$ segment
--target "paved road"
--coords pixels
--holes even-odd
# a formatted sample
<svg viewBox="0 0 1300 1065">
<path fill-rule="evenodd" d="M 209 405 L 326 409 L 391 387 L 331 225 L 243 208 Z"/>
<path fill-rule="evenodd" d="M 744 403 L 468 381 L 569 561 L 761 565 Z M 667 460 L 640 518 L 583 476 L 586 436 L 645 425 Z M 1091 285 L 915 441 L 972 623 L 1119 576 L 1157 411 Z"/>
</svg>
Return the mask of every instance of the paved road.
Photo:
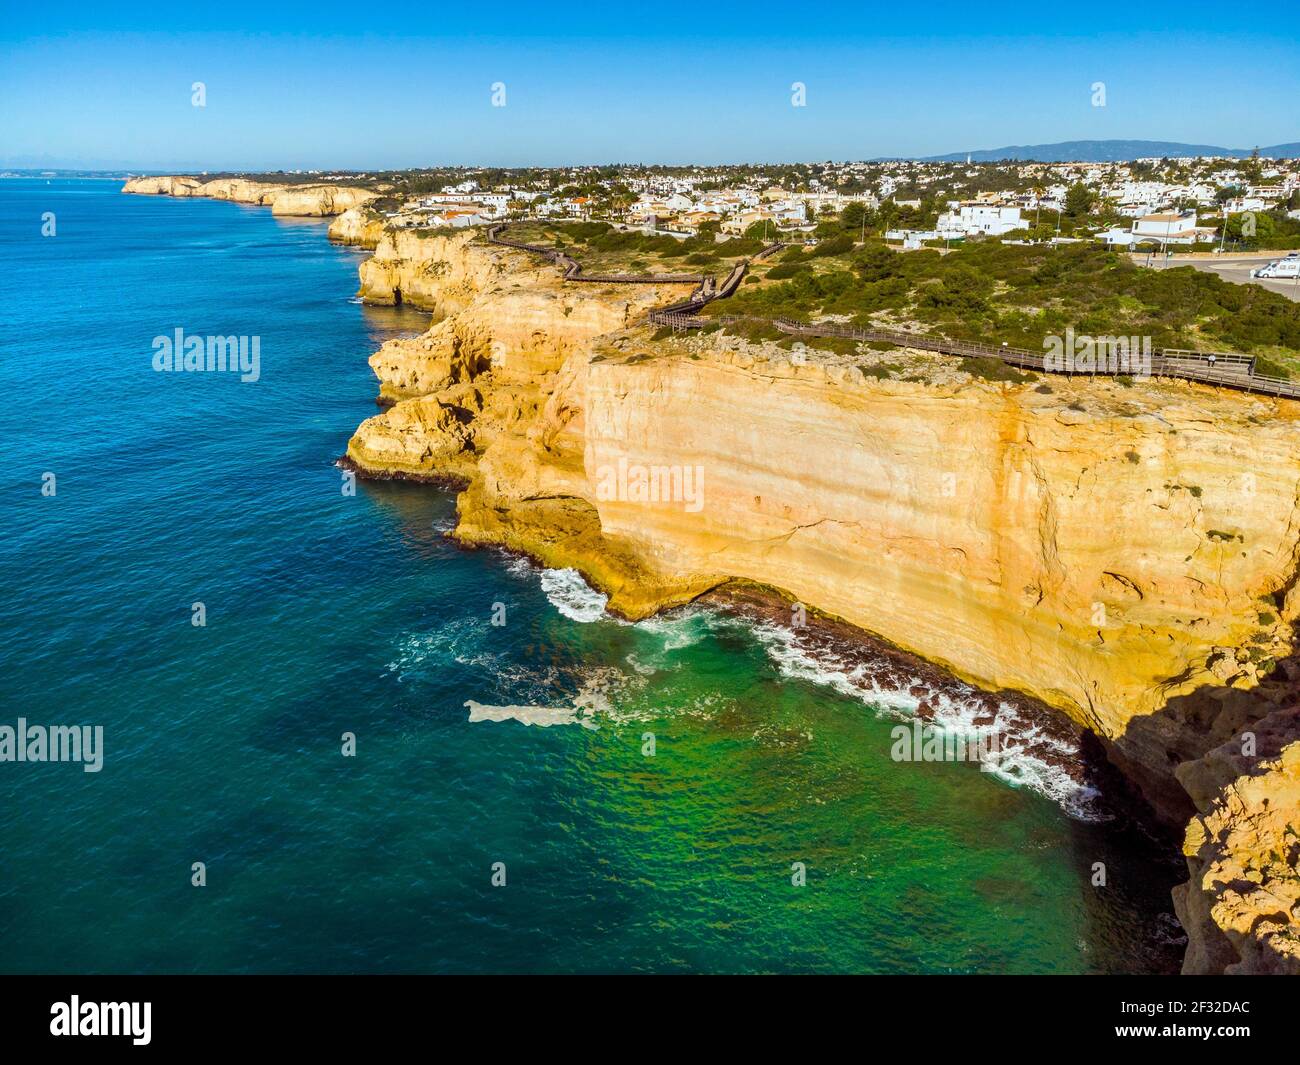
<svg viewBox="0 0 1300 1065">
<path fill-rule="evenodd" d="M 1196 269 L 1217 274 L 1226 281 L 1241 284 L 1255 284 L 1279 293 L 1293 300 L 1300 301 L 1300 290 L 1295 279 L 1282 280 L 1253 278 L 1249 276 L 1251 270 L 1263 266 L 1284 256 L 1286 251 L 1278 251 L 1256 257 L 1235 259 L 1207 259 L 1181 258 L 1175 254 L 1169 262 L 1170 266 L 1192 266 Z"/>
</svg>

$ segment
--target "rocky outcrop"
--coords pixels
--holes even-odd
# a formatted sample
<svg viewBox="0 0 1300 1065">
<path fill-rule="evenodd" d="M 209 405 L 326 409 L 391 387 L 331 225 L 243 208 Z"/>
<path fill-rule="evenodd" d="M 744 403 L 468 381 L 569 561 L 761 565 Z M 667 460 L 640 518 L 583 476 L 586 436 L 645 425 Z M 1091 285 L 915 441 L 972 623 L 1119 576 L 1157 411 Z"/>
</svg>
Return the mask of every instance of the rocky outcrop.
<svg viewBox="0 0 1300 1065">
<path fill-rule="evenodd" d="M 1197 761 L 1183 764 L 1176 773 L 1199 810 L 1188 826 L 1184 846 L 1191 880 L 1174 891 L 1176 911 L 1190 938 L 1183 971 L 1190 974 L 1243 973 L 1300 975 L 1300 707 L 1293 706 L 1273 713 Z"/>
<path fill-rule="evenodd" d="M 330 240 L 343 244 L 375 249 L 382 238 L 386 220 L 383 215 L 365 205 L 350 208 L 334 219 L 328 227 L 328 235 Z"/>
<path fill-rule="evenodd" d="M 177 197 L 185 197 L 195 195 L 195 191 L 202 183 L 199 179 L 181 176 L 153 176 L 132 178 L 127 180 L 122 190 L 125 193 L 145 195 L 163 195 Z"/>
<path fill-rule="evenodd" d="M 480 230 L 468 229 L 439 233 L 429 229 L 391 228 L 384 230 L 373 255 L 360 266 L 360 296 L 368 302 L 379 304 L 407 304 L 442 315 L 458 314 L 482 294 L 506 288 L 522 292 L 558 288 L 546 283 L 556 272 L 519 252 L 487 245 Z"/>
<path fill-rule="evenodd" d="M 690 286 L 567 286 L 554 268 L 511 249 L 485 244 L 478 232 L 467 230 L 442 236 L 401 229 L 385 231 L 375 256 L 361 265 L 361 297 L 375 303 L 411 303 L 442 316 L 423 337 L 390 341 L 369 360 L 380 382 L 382 399 L 392 401 L 430 394 L 492 372 L 480 388 L 499 389 L 512 382 L 545 391 L 567 359 L 586 355 L 595 336 L 624 329 L 657 304 L 690 292 Z"/>
<path fill-rule="evenodd" d="M 321 217 L 337 215 L 377 197 L 377 193 L 365 189 L 328 185 L 311 185 L 307 186 L 290 186 L 276 193 L 270 202 L 273 214 L 280 215 L 312 217 Z"/>
<path fill-rule="evenodd" d="M 270 206 L 274 214 L 294 216 L 317 217 L 337 215 L 377 197 L 378 193 L 371 190 L 330 184 L 293 185 L 240 178 L 219 178 L 206 181 L 199 178 L 182 176 L 135 177 L 126 182 L 121 191 L 132 194 L 214 198 L 248 204 Z"/>
<path fill-rule="evenodd" d="M 1260 771 L 1218 771 L 1209 751 L 1270 717 L 1294 690 L 1289 663 L 1300 551 L 1300 411 L 1296 405 L 1183 383 L 1041 379 L 1018 383 L 984 380 L 939 354 L 797 350 L 718 333 L 676 337 L 638 325 L 646 308 L 680 298 L 688 289 L 564 285 L 552 267 L 461 233 L 437 238 L 386 232 L 375 259 L 362 268 L 363 292 L 382 300 L 411 292 L 443 317 L 422 338 L 392 342 L 370 359 L 390 409 L 362 424 L 348 446 L 348 461 L 371 475 L 454 480 L 459 486 L 457 538 L 525 551 L 550 566 L 578 568 L 626 616 L 639 618 L 733 580 L 770 586 L 989 688 L 1016 688 L 1055 706 L 1102 737 L 1111 755 L 1166 817 L 1187 820 L 1194 800 L 1200 813 L 1188 833 L 1192 883 L 1178 903 L 1193 937 L 1188 970 L 1265 966 L 1285 938 L 1277 929 L 1258 951 L 1251 906 L 1264 912 L 1287 889 L 1232 887 L 1238 865 L 1251 885 L 1283 884 L 1295 849 L 1270 858 L 1295 814 L 1281 741 Z M 1231 959 L 1208 929 L 1231 944 Z"/>
<path fill-rule="evenodd" d="M 212 180 L 199 185 L 191 195 L 224 200 L 252 205 L 273 206 L 277 199 L 289 187 L 285 185 L 261 182 L 238 178 Z"/>
</svg>

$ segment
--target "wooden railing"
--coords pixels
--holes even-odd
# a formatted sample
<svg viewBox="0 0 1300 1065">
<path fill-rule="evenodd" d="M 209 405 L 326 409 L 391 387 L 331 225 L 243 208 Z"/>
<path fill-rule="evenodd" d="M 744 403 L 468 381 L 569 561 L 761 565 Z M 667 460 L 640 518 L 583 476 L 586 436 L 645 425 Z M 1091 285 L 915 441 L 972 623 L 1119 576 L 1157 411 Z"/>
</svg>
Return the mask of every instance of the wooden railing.
<svg viewBox="0 0 1300 1065">
<path fill-rule="evenodd" d="M 962 357 L 997 358 L 1010 365 L 1039 372 L 1079 376 L 1173 377 L 1285 398 L 1300 398 L 1300 385 L 1281 378 L 1253 373 L 1253 358 L 1239 353 L 1189 351 L 1185 349 L 1156 350 L 1149 356 L 1135 352 L 1126 360 L 1116 360 L 1103 357 L 1082 361 L 1082 365 L 1059 365 L 1043 352 L 977 342 L 963 341 L 893 330 L 868 330 L 829 324 L 809 325 L 778 317 L 773 324 L 784 333 L 819 337 L 841 337 L 867 342 L 881 342 Z M 696 315 L 703 322 L 710 320 Z"/>
</svg>

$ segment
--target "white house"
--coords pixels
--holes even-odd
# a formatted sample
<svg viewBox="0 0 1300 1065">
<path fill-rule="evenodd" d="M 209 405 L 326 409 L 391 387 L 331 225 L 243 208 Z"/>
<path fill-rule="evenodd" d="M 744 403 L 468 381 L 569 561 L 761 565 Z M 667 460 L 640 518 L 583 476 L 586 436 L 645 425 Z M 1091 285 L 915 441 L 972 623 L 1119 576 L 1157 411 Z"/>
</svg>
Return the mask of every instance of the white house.
<svg viewBox="0 0 1300 1065">
<path fill-rule="evenodd" d="M 1213 227 L 1197 227 L 1197 211 L 1180 212 L 1169 212 L 1145 215 L 1132 221 L 1130 230 L 1114 229 L 1101 234 L 1101 238 L 1108 244 L 1119 246 L 1129 246 L 1141 243 L 1170 244 L 1193 244 L 1199 237 L 1213 235 Z"/>
<path fill-rule="evenodd" d="M 960 203 L 952 210 L 939 216 L 937 227 L 939 234 L 945 238 L 963 237 L 976 234 L 999 236 L 1018 229 L 1026 228 L 1026 224 L 1022 219 L 1020 206 L 1011 207 L 982 203 Z"/>
<path fill-rule="evenodd" d="M 1229 214 L 1239 214 L 1249 212 L 1263 212 L 1268 210 L 1270 205 L 1262 198 L 1255 196 L 1244 196 L 1228 200 L 1224 205 L 1224 210 Z"/>
<path fill-rule="evenodd" d="M 1195 240 L 1197 224 L 1197 211 L 1169 212 L 1145 215 L 1132 222 L 1131 231 L 1136 238 L 1147 237 L 1157 238 L 1164 241 L 1189 243 Z"/>
<path fill-rule="evenodd" d="M 461 228 L 469 226 L 484 224 L 489 220 L 475 210 L 458 207 L 450 207 L 440 212 L 429 215 L 429 221 L 432 225 L 442 227 Z"/>
<path fill-rule="evenodd" d="M 503 193 L 473 193 L 461 194 L 439 193 L 427 196 L 420 202 L 425 209 L 437 210 L 464 205 L 473 205 L 480 209 L 486 217 L 499 217 L 506 213 L 510 194 Z"/>
<path fill-rule="evenodd" d="M 904 248 L 909 249 L 920 248 L 924 242 L 943 238 L 945 234 L 932 230 L 921 230 L 895 229 L 886 231 L 884 235 L 886 240 L 895 240 L 902 241 Z"/>
</svg>

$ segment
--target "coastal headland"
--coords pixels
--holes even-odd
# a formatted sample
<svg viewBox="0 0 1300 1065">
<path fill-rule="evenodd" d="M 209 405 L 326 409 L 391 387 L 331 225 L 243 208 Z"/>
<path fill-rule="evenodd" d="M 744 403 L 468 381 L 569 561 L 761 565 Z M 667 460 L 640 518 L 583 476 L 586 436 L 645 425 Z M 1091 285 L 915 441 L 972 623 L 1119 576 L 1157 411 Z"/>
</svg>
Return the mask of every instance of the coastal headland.
<svg viewBox="0 0 1300 1065">
<path fill-rule="evenodd" d="M 209 180 L 183 176 L 148 176 L 128 179 L 122 191 L 130 194 L 209 198 L 253 205 L 269 206 L 274 214 L 288 216 L 319 217 L 339 215 L 378 196 L 374 191 L 329 183 L 315 184 L 285 184 L 255 181 L 243 178 L 217 178 Z"/>
<path fill-rule="evenodd" d="M 650 310 L 690 300 L 692 284 L 571 283 L 538 255 L 488 242 L 482 226 L 444 232 L 388 227 L 366 207 L 367 190 L 275 186 L 169 178 L 136 180 L 123 190 L 265 203 L 278 213 L 336 216 L 330 237 L 374 249 L 360 270 L 363 299 L 428 308 L 436 318 L 422 337 L 390 341 L 370 358 L 384 408 L 356 429 L 343 462 L 365 475 L 455 484 L 459 489 L 456 540 L 523 551 L 549 567 L 574 568 L 609 598 L 609 610 L 635 620 L 732 585 L 764 587 L 939 665 L 984 689 L 1021 692 L 1054 708 L 1096 735 L 1111 760 L 1164 820 L 1184 826 L 1189 879 L 1174 899 L 1189 940 L 1184 972 L 1300 972 L 1300 666 L 1293 641 L 1300 601 L 1300 403 L 1184 381 L 990 374 L 933 351 L 823 343 L 813 336 L 796 346 L 723 326 L 687 334 L 646 322 Z"/>
</svg>

